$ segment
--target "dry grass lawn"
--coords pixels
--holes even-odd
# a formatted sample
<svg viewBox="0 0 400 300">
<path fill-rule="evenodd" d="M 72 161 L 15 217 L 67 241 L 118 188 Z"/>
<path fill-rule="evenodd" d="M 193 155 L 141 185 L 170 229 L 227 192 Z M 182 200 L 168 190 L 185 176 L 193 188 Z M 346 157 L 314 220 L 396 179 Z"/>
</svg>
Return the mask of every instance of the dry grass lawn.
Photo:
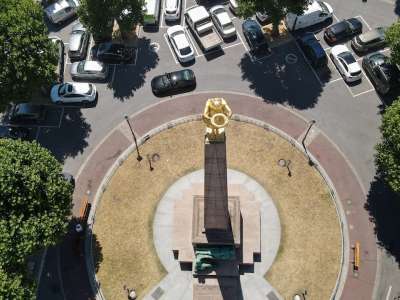
<svg viewBox="0 0 400 300">
<path fill-rule="evenodd" d="M 288 300 L 299 289 L 307 289 L 309 299 L 328 299 L 334 287 L 339 269 L 341 244 L 340 229 L 335 209 L 324 182 L 316 171 L 308 166 L 306 158 L 287 142 L 275 134 L 253 125 L 231 121 L 227 130 L 228 167 L 244 172 L 258 181 L 271 195 L 279 212 L 282 228 L 281 246 L 277 257 L 272 267 L 266 275 L 266 279 Z M 152 222 L 155 209 L 159 200 L 171 184 L 180 177 L 192 171 L 202 168 L 203 160 L 203 139 L 204 127 L 202 122 L 191 122 L 162 132 L 149 140 L 141 148 L 141 154 L 145 157 L 157 153 L 160 159 L 153 163 L 154 170 L 150 172 L 147 159 L 137 162 L 135 155 L 131 155 L 116 172 L 102 198 L 96 214 L 94 230 L 101 248 L 102 259 L 97 274 L 104 294 L 107 299 L 126 299 L 126 294 L 122 286 L 135 287 L 141 299 L 166 273 L 159 261 L 153 245 L 152 236 Z M 278 166 L 277 161 L 282 158 L 291 159 L 292 177 L 288 176 L 286 169 Z"/>
</svg>

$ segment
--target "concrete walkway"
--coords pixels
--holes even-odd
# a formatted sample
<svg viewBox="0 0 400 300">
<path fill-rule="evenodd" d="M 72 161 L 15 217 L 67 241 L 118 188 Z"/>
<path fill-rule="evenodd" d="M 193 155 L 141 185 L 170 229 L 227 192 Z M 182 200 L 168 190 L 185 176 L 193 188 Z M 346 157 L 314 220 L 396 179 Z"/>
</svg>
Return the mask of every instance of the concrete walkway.
<svg viewBox="0 0 400 300">
<path fill-rule="evenodd" d="M 162 299 L 167 300 L 183 299 L 188 300 L 192 300 L 192 293 L 187 292 L 188 287 L 192 291 L 192 271 L 181 271 L 178 262 L 174 259 L 172 251 L 173 247 L 173 234 L 174 208 L 175 202 L 183 199 L 183 192 L 193 184 L 204 184 L 204 170 L 198 170 L 187 175 L 181 178 L 170 187 L 160 201 L 156 210 L 153 225 L 153 237 L 156 250 L 161 262 L 169 274 L 156 286 L 154 287 L 144 299 L 153 300 L 152 295 L 158 290 L 163 290 L 165 294 Z M 239 185 L 253 195 L 252 200 L 260 204 L 261 214 L 261 237 L 268 236 L 268 239 L 261 239 L 261 261 L 254 264 L 254 274 L 246 274 L 241 277 L 241 288 L 243 293 L 244 299 L 265 299 L 265 295 L 270 293 L 275 294 L 279 298 L 277 291 L 263 278 L 264 274 L 268 271 L 276 257 L 280 245 L 281 229 L 278 213 L 273 201 L 269 195 L 260 184 L 248 176 L 240 172 L 234 170 L 228 169 L 228 185 Z M 181 286 L 191 284 L 182 290 Z"/>
<path fill-rule="evenodd" d="M 347 242 L 344 250 L 345 264 L 343 269 L 345 281 L 338 286 L 336 298 L 346 300 L 371 299 L 375 281 L 377 258 L 377 246 L 372 224 L 369 220 L 369 216 L 364 207 L 366 196 L 361 186 L 356 173 L 346 158 L 337 146 L 332 143 L 315 125 L 310 135 L 304 142 L 308 147 L 308 151 L 315 164 L 332 185 L 332 193 L 337 201 L 339 211 L 345 211 L 347 215 L 342 214 L 342 222 L 344 237 Z M 309 126 L 307 120 L 290 110 L 280 105 L 263 102 L 258 98 L 252 96 L 232 93 L 200 93 L 196 94 L 189 94 L 163 101 L 136 114 L 130 118 L 133 129 L 142 142 L 156 128 L 172 126 L 176 120 L 189 116 L 201 114 L 206 100 L 211 97 L 223 97 L 227 99 L 236 117 L 244 116 L 264 122 L 270 125 L 272 129 L 300 142 Z M 106 137 L 90 155 L 78 174 L 74 196 L 74 214 L 78 214 L 80 208 L 81 200 L 87 191 L 91 191 L 89 198 L 93 200 L 95 194 L 108 170 L 117 162 L 119 157 L 133 142 L 127 125 L 122 123 Z M 361 265 L 359 271 L 355 273 L 352 270 L 353 253 L 351 248 L 356 242 L 360 242 L 361 248 Z M 65 289 L 73 288 L 66 279 L 64 285 Z M 77 273 L 77 278 L 83 275 Z M 66 259 L 65 264 L 69 263 Z"/>
</svg>

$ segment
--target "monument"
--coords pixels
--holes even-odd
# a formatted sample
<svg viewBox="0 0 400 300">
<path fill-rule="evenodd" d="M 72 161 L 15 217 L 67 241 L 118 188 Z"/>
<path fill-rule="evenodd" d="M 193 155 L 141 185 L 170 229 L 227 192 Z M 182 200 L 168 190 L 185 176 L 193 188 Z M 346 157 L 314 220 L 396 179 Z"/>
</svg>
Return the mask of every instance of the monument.
<svg viewBox="0 0 400 300">
<path fill-rule="evenodd" d="M 226 101 L 222 98 L 213 98 L 207 100 L 202 118 L 206 126 L 204 140 L 204 186 L 192 185 L 184 194 L 182 201 L 177 201 L 175 206 L 174 241 L 173 251 L 176 258 L 184 269 L 191 268 L 193 276 L 193 299 L 241 299 L 240 281 L 239 279 L 241 266 L 254 264 L 254 255 L 260 255 L 260 219 L 259 208 L 250 201 L 251 195 L 237 186 L 229 186 L 227 179 L 227 159 L 226 142 L 227 138 L 225 129 L 232 115 L 232 111 Z M 187 229 L 191 226 L 191 231 Z"/>
</svg>

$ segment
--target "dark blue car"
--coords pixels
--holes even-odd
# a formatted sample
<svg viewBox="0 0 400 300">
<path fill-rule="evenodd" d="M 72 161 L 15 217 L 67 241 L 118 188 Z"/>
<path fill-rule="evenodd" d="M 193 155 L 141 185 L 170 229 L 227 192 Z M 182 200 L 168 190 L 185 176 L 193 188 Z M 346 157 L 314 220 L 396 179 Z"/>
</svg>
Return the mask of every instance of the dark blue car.
<svg viewBox="0 0 400 300">
<path fill-rule="evenodd" d="M 307 58 L 313 66 L 317 68 L 319 67 L 323 67 L 327 65 L 327 58 L 326 54 L 324 50 L 313 33 L 308 32 L 303 35 L 297 39 L 299 45 Z"/>
<path fill-rule="evenodd" d="M 269 46 L 260 26 L 259 25 L 255 20 L 251 19 L 248 19 L 243 22 L 242 27 L 243 33 L 249 45 L 252 52 L 268 52 L 269 50 Z"/>
</svg>

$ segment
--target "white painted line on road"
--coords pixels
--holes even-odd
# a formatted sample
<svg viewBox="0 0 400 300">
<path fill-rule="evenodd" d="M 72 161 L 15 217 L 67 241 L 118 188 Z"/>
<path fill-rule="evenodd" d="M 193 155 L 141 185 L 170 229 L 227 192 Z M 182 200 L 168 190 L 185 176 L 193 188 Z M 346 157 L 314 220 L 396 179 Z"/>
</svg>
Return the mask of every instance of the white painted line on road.
<svg viewBox="0 0 400 300">
<path fill-rule="evenodd" d="M 200 56 L 198 51 L 194 43 L 194 42 L 191 37 L 189 32 L 187 30 L 186 34 L 188 37 L 193 47 L 194 48 L 197 55 L 198 56 Z"/>
<path fill-rule="evenodd" d="M 379 1 L 387 4 L 394 5 L 395 5 L 395 1 L 389 0 L 381 0 Z"/>
<path fill-rule="evenodd" d="M 392 288 L 392 286 L 389 286 L 389 288 L 386 296 L 386 300 L 389 300 Z"/>
<path fill-rule="evenodd" d="M 369 25 L 361 15 L 359 15 L 354 18 L 360 18 L 362 21 L 363 22 L 365 23 L 369 30 L 371 30 L 371 27 Z"/>
<path fill-rule="evenodd" d="M 330 50 L 331 48 L 332 47 L 328 47 L 323 49 L 325 52 Z"/>
<path fill-rule="evenodd" d="M 330 61 L 334 67 L 335 69 L 336 70 L 337 70 L 339 74 L 341 79 L 343 79 L 344 84 L 353 98 L 354 98 L 354 95 L 347 83 L 346 83 L 344 79 L 340 73 L 336 66 L 333 62 L 330 56 L 331 55 L 327 55 L 328 59 L 328 63 Z"/>
<path fill-rule="evenodd" d="M 175 53 L 174 53 L 172 48 L 171 47 L 166 34 L 164 32 L 164 35 L 163 35 L 169 49 L 174 60 L 177 65 L 178 63 L 178 62 L 175 56 Z"/>
<path fill-rule="evenodd" d="M 61 126 L 62 120 L 64 112 L 64 107 L 62 107 L 62 109 L 59 122 L 58 127 L 59 129 Z"/>
<path fill-rule="evenodd" d="M 338 23 L 339 21 L 339 19 L 338 18 L 334 13 L 333 16 Z"/>
<path fill-rule="evenodd" d="M 58 245 L 57 248 L 56 254 L 57 258 L 57 271 L 59 279 L 60 287 L 61 294 L 64 300 L 66 300 L 66 298 L 63 283 L 61 271 L 60 254 L 60 249 Z"/>
<path fill-rule="evenodd" d="M 184 13 L 186 9 L 186 0 L 183 0 L 183 6 L 181 12 L 181 26 L 183 26 L 185 21 Z"/>
<path fill-rule="evenodd" d="M 87 54 L 86 52 L 86 59 L 89 60 L 91 59 L 90 54 L 91 56 L 91 49 L 93 45 L 94 40 L 93 39 L 91 35 L 90 38 Z"/>
<path fill-rule="evenodd" d="M 372 88 L 375 89 L 374 85 L 372 83 L 369 78 L 363 70 L 361 67 L 361 69 L 362 73 L 369 83 Z"/>
<path fill-rule="evenodd" d="M 344 79 L 340 77 L 340 78 L 335 79 L 328 82 L 328 84 L 330 84 Z"/>
<path fill-rule="evenodd" d="M 364 94 L 368 93 L 372 91 L 375 91 L 374 87 L 373 89 L 370 89 L 366 91 L 353 95 L 354 98 Z"/>
<path fill-rule="evenodd" d="M 142 27 L 143 26 L 138 26 L 137 35 L 138 39 L 139 38 L 141 33 Z"/>
<path fill-rule="evenodd" d="M 237 34 L 246 51 L 249 52 L 249 50 L 243 40 L 240 33 L 238 31 Z"/>
<path fill-rule="evenodd" d="M 163 9 L 165 5 L 164 1 L 161 1 L 160 9 L 161 15 L 160 25 L 163 26 L 164 22 L 164 13 Z"/>
<path fill-rule="evenodd" d="M 242 44 L 243 43 L 239 42 L 238 43 L 221 48 L 224 50 L 227 49 L 234 47 L 235 47 Z"/>
<path fill-rule="evenodd" d="M 312 71 L 314 75 L 317 79 L 321 86 L 323 86 L 323 84 L 318 75 L 315 71 L 311 64 L 310 64 L 308 60 L 305 56 L 303 52 L 297 43 L 298 42 L 295 42 L 296 46 L 302 55 L 307 64 Z"/>
<path fill-rule="evenodd" d="M 116 66 L 114 63 L 113 73 L 112 77 L 111 84 L 113 84 L 115 77 L 116 70 Z"/>
</svg>

